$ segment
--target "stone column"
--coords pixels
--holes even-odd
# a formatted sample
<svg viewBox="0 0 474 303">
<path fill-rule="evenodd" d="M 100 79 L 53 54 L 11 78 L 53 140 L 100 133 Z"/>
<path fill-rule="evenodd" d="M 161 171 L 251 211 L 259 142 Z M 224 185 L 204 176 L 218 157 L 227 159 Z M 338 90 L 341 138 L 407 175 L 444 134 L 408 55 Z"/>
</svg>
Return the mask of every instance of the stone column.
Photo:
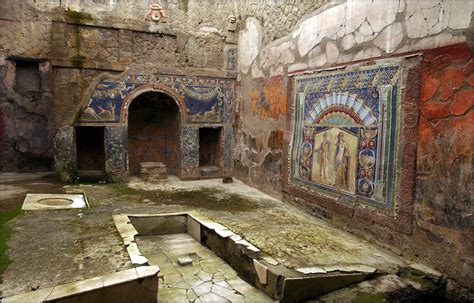
<svg viewBox="0 0 474 303">
<path fill-rule="evenodd" d="M 59 178 L 61 182 L 72 182 L 77 172 L 75 134 L 73 126 L 66 126 L 59 129 L 56 134 L 54 141 L 54 163 L 55 171 Z"/>
<path fill-rule="evenodd" d="M 185 179 L 188 178 L 197 178 L 200 176 L 199 165 L 199 130 L 197 127 L 187 126 L 182 126 L 181 131 L 181 142 L 180 146 L 181 162 L 181 178 Z"/>
<path fill-rule="evenodd" d="M 233 161 L 232 157 L 233 153 L 232 150 L 233 144 L 233 131 L 232 124 L 228 124 L 224 125 L 224 161 L 223 172 L 224 176 L 231 176 L 233 171 Z"/>
<path fill-rule="evenodd" d="M 115 126 L 107 126 L 105 129 L 105 147 L 106 161 L 105 166 L 106 172 L 112 181 L 126 181 L 128 178 L 128 130 L 126 125 L 119 125 Z"/>
</svg>

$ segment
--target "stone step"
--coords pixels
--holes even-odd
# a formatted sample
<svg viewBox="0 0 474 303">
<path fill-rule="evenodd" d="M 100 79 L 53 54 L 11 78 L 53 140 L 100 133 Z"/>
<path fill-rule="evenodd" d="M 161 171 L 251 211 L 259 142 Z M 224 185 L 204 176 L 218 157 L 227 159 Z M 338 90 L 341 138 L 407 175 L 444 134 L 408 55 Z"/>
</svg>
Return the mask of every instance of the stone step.
<svg viewBox="0 0 474 303">
<path fill-rule="evenodd" d="M 140 165 L 140 174 L 141 178 L 148 182 L 152 182 L 167 179 L 167 169 L 165 164 L 161 162 L 141 162 Z"/>
<path fill-rule="evenodd" d="M 200 170 L 201 176 L 217 176 L 219 175 L 221 171 L 219 167 L 211 165 L 207 166 L 204 166 L 200 167 Z"/>
</svg>

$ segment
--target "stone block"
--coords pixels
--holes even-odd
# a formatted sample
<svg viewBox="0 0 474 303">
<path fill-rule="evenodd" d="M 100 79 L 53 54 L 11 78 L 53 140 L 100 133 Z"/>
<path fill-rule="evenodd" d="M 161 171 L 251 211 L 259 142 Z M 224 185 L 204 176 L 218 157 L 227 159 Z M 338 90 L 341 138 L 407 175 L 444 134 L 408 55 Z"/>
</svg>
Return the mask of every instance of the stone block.
<svg viewBox="0 0 474 303">
<path fill-rule="evenodd" d="M 253 262 L 256 273 L 260 283 L 265 285 L 266 283 L 267 285 L 267 267 L 265 266 L 261 263 L 254 259 Z"/>
<path fill-rule="evenodd" d="M 2 298 L 2 302 L 8 303 L 19 302 L 41 302 L 45 301 L 49 294 L 52 292 L 53 288 L 51 287 L 52 288 L 47 288 L 41 289 L 34 291 L 10 297 Z"/>
<path fill-rule="evenodd" d="M 164 163 L 160 162 L 144 162 L 140 163 L 140 175 L 145 181 L 149 182 L 153 182 L 161 180 L 167 179 L 167 171 L 166 166 Z"/>
<path fill-rule="evenodd" d="M 178 259 L 178 264 L 182 266 L 191 265 L 192 265 L 193 262 L 191 258 L 189 257 L 181 257 L 179 258 Z"/>
</svg>

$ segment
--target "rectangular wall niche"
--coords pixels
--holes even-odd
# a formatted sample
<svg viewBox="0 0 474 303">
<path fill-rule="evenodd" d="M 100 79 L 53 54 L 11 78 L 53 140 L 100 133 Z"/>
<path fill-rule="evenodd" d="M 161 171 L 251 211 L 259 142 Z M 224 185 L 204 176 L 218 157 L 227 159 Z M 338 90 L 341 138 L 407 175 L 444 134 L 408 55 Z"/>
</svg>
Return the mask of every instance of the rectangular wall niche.
<svg viewBox="0 0 474 303">
<path fill-rule="evenodd" d="M 104 139 L 104 127 L 78 127 L 75 128 L 76 132 L 77 163 L 79 173 L 80 172 L 105 172 L 105 162 Z"/>
<path fill-rule="evenodd" d="M 15 60 L 15 90 L 19 93 L 23 95 L 35 95 L 40 91 L 41 85 L 40 81 L 39 64 L 37 61 L 27 60 Z"/>
<path fill-rule="evenodd" d="M 206 175 L 210 173 L 219 173 L 222 166 L 222 147 L 222 127 L 217 128 L 199 128 L 199 164 L 201 172 L 201 175 Z"/>
<path fill-rule="evenodd" d="M 291 151 L 290 183 L 299 187 L 329 194 L 333 196 L 348 198 L 343 200 L 355 200 L 386 208 L 392 208 L 394 198 L 395 170 L 397 143 L 397 126 L 400 98 L 399 90 L 401 70 L 400 66 L 391 64 L 368 67 L 355 67 L 349 70 L 332 72 L 323 72 L 313 75 L 295 77 L 295 96 L 296 100 L 293 143 Z"/>
</svg>

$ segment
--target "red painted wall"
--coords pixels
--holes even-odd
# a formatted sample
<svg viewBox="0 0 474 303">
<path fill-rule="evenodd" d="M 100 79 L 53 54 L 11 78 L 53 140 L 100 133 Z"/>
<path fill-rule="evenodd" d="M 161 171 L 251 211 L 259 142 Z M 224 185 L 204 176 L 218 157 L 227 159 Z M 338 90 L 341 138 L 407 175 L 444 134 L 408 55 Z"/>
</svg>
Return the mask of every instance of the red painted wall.
<svg viewBox="0 0 474 303">
<path fill-rule="evenodd" d="M 427 51 L 422 62 L 422 86 L 419 107 L 420 113 L 417 158 L 416 196 L 414 214 L 415 225 L 427 235 L 431 243 L 426 243 L 427 251 L 427 258 L 441 269 L 454 275 L 468 278 L 461 282 L 474 285 L 472 270 L 474 266 L 474 237 L 471 194 L 471 188 L 474 138 L 474 64 L 472 53 L 467 44 L 460 44 Z"/>
</svg>

